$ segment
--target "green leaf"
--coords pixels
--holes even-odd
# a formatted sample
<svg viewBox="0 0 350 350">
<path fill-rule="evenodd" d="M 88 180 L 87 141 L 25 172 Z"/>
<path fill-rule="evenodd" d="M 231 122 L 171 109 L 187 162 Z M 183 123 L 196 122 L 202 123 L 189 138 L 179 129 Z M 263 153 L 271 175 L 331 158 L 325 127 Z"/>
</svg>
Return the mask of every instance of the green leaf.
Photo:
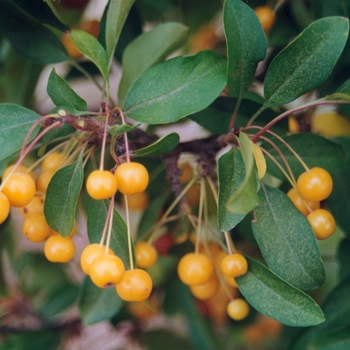
<svg viewBox="0 0 350 350">
<path fill-rule="evenodd" d="M 233 213 L 240 214 L 246 214 L 254 209 L 259 203 L 259 199 L 257 193 L 257 183 L 258 183 L 256 170 L 255 161 L 252 148 L 251 141 L 245 133 L 241 132 L 238 138 L 238 140 L 242 154 L 242 158 L 244 163 L 245 171 L 245 175 L 244 179 L 237 190 L 235 192 L 230 198 L 227 203 L 227 209 Z M 238 172 L 243 170 L 236 169 Z"/>
<path fill-rule="evenodd" d="M 87 223 L 88 235 L 90 243 L 99 243 L 102 235 L 106 219 L 108 208 L 110 202 L 106 200 L 104 201 L 91 200 L 88 210 L 88 219 Z M 124 263 L 126 269 L 130 268 L 128 243 L 127 238 L 127 228 L 125 223 L 123 219 L 118 212 L 114 208 L 113 213 L 113 226 L 111 236 L 110 247 L 114 253 L 122 259 Z"/>
<path fill-rule="evenodd" d="M 179 23 L 174 23 L 173 22 L 161 24 L 138 37 L 128 45 L 123 54 L 122 61 L 122 76 L 118 90 L 118 96 L 119 104 L 123 105 L 127 91 L 128 91 L 132 83 L 143 73 L 149 68 L 162 61 L 183 43 L 187 36 L 188 30 L 185 26 Z"/>
<path fill-rule="evenodd" d="M 350 334 L 348 329 L 340 332 L 336 332 L 332 334 L 321 335 L 316 339 L 310 343 L 308 349 L 317 350 L 348 350 L 350 347 Z"/>
<path fill-rule="evenodd" d="M 261 204 L 255 209 L 256 217 L 252 224 L 253 232 L 262 254 L 267 264 L 275 273 L 288 282 L 300 289 L 307 290 L 314 289 L 321 286 L 324 281 L 324 271 L 319 249 L 313 232 L 310 225 L 304 215 L 300 213 L 286 195 L 281 191 L 277 189 L 263 186 L 259 193 Z"/>
<path fill-rule="evenodd" d="M 95 37 L 84 31 L 80 30 L 72 30 L 69 36 L 78 50 L 95 64 L 101 73 L 105 81 L 108 82 L 109 80 L 108 72 L 109 72 L 106 52 L 102 46 Z"/>
<path fill-rule="evenodd" d="M 135 0 L 110 0 L 108 4 L 107 14 L 106 17 L 105 34 L 106 52 L 108 68 L 109 69 L 112 63 L 114 53 L 119 37 L 128 14 Z"/>
<path fill-rule="evenodd" d="M 141 149 L 136 150 L 134 154 L 136 156 L 150 156 L 154 157 L 155 156 L 159 156 L 167 153 L 171 151 L 179 144 L 180 138 L 178 134 L 176 133 L 171 133 L 162 137 L 152 144 L 148 146 Z"/>
<path fill-rule="evenodd" d="M 314 89 L 324 82 L 331 72 L 342 51 L 347 40 L 349 28 L 348 19 L 341 17 L 327 17 L 315 21 L 275 57 L 268 69 L 265 80 L 264 91 L 266 101 L 265 107 L 288 103 L 294 100 L 303 94 Z"/>
<path fill-rule="evenodd" d="M 149 69 L 138 78 L 133 84 L 127 94 L 125 102 L 125 114 L 135 120 L 149 124 L 166 124 L 175 122 L 182 118 L 205 108 L 212 103 L 215 99 L 222 91 L 226 83 L 226 59 L 221 55 L 212 51 L 201 51 L 196 56 L 182 57 L 177 57 L 157 65 Z"/>
<path fill-rule="evenodd" d="M 123 133 L 127 133 L 135 129 L 140 126 L 140 123 L 133 125 L 124 124 L 120 125 L 115 125 L 109 128 L 108 131 L 108 132 L 111 136 L 115 137 L 125 134 Z"/>
<path fill-rule="evenodd" d="M 339 263 L 339 279 L 342 280 L 346 279 L 346 278 L 350 277 L 350 257 L 348 253 L 350 250 L 350 240 L 348 239 L 343 239 L 340 243 L 338 248 L 337 255 Z"/>
<path fill-rule="evenodd" d="M 350 210 L 350 185 L 349 181 L 350 161 L 350 137 L 348 136 L 336 137 L 333 141 L 338 143 L 342 145 L 347 155 L 347 162 L 345 167 L 340 171 L 332 175 L 333 181 L 333 189 L 331 194 L 327 201 L 327 203 L 337 223 L 343 230 L 347 237 L 350 237 L 350 229 L 348 224 L 349 220 Z"/>
<path fill-rule="evenodd" d="M 141 237 L 151 230 L 154 226 L 159 218 L 164 205 L 168 197 L 163 195 L 159 195 L 151 201 L 144 211 L 140 220 L 139 223 L 137 231 L 137 237 L 139 238 Z"/>
<path fill-rule="evenodd" d="M 12 49 L 6 53 L 2 59 L 2 63 L 0 81 L 0 89 L 2 97 L 2 101 L 6 101 L 8 103 L 12 103 L 20 105 L 24 107 L 32 107 L 34 91 L 43 68 L 43 66 L 34 63 L 27 60 L 23 57 L 19 55 Z M 3 46 L 1 50 L 6 51 Z"/>
<path fill-rule="evenodd" d="M 99 288 L 94 285 L 90 278 L 91 277 L 86 276 L 81 286 L 78 305 L 80 314 L 82 320 L 85 325 L 91 325 L 102 321 L 112 319 L 122 307 L 124 303 L 119 297 L 117 293 L 115 288 L 105 288 L 107 289 Z"/>
<path fill-rule="evenodd" d="M 308 295 L 281 279 L 266 267 L 257 261 L 247 257 L 249 269 L 247 273 L 236 279 L 240 291 L 248 302 L 257 310 L 267 316 L 275 319 L 286 325 L 292 326 L 303 327 L 321 324 L 325 319 L 322 311 L 313 299 Z"/>
<path fill-rule="evenodd" d="M 230 198 L 238 191 L 245 179 L 245 168 L 241 151 L 236 148 L 233 148 L 219 158 L 218 163 L 218 216 L 217 214 L 219 229 L 222 231 L 226 231 L 230 230 L 238 224 L 245 216 L 245 214 L 239 214 L 231 212 L 227 209 L 226 205 Z"/>
<path fill-rule="evenodd" d="M 321 346 L 318 341 L 321 337 L 326 345 L 326 339 L 338 338 L 343 338 L 344 330 L 349 335 L 350 311 L 349 297 L 350 287 L 350 277 L 344 280 L 329 293 L 323 304 L 322 308 L 325 318 L 325 322 L 315 327 L 310 328 L 294 339 L 293 344 L 287 349 L 292 350 L 305 350 L 314 349 L 314 344 Z"/>
<path fill-rule="evenodd" d="M 56 35 L 47 28 L 31 18 L 21 11 L 9 1 L 0 1 L 0 31 L 10 42 L 15 51 L 29 60 L 37 64 L 45 64 L 62 62 L 68 59 L 68 55 L 63 45 Z"/>
<path fill-rule="evenodd" d="M 258 62 L 262 61 L 266 54 L 267 45 L 266 44 L 266 37 L 263 31 L 260 23 L 252 8 L 240 0 L 226 0 L 224 6 L 224 13 L 223 17 L 224 27 L 227 45 L 228 60 L 227 75 L 227 80 L 231 93 L 240 100 L 253 81 Z"/>
<path fill-rule="evenodd" d="M 47 1 L 37 0 L 31 0 L 30 2 L 26 1 L 18 0 L 11 0 L 28 15 L 38 22 L 49 25 L 63 32 L 69 29 L 66 25 L 61 22 L 56 16 L 57 12 L 52 8 L 50 6 Z"/>
<path fill-rule="evenodd" d="M 345 166 L 346 160 L 346 155 L 342 146 L 330 140 L 318 135 L 309 133 L 300 133 L 284 137 L 284 139 L 304 161 L 310 169 L 311 168 L 317 166 L 325 169 L 332 174 L 334 174 Z M 279 141 L 273 138 L 273 142 L 277 145 L 288 162 L 296 178 L 305 171 L 305 170 L 296 157 L 290 152 L 288 148 Z M 268 156 L 266 157 L 268 173 L 280 179 L 284 179 L 284 176 Z M 282 165 L 284 164 L 279 153 L 267 142 L 260 145 L 265 149 L 272 154 L 277 161 Z"/>
<path fill-rule="evenodd" d="M 66 283 L 61 285 L 58 289 L 54 290 L 47 298 L 44 298 L 38 308 L 41 314 L 48 318 L 50 318 L 65 310 L 74 303 L 75 303 L 78 296 L 79 291 L 79 287 L 70 283 Z"/>
<path fill-rule="evenodd" d="M 22 148 L 25 137 L 35 121 L 39 118 L 38 114 L 26 108 L 19 106 L 19 105 L 3 103 L 4 104 L 0 104 L 0 131 L 1 135 L 0 142 L 0 161 L 8 157 Z M 36 128 L 32 134 L 30 140 L 34 137 L 39 128 Z"/>
<path fill-rule="evenodd" d="M 55 173 L 50 182 L 47 191 L 45 199 L 44 210 L 45 218 L 52 229 L 64 236 L 69 236 L 73 228 L 74 224 L 76 210 L 78 199 L 83 183 L 83 166 L 81 156 L 77 161 L 60 169 Z"/>
<path fill-rule="evenodd" d="M 87 105 L 85 101 L 79 96 L 78 96 L 66 81 L 58 75 L 56 73 L 54 67 L 51 72 L 48 80 L 47 91 L 49 96 L 56 106 L 70 106 L 78 110 L 83 111 L 87 111 Z"/>
<path fill-rule="evenodd" d="M 164 304 L 165 311 L 171 313 L 180 311 L 186 318 L 188 332 L 194 345 L 199 349 L 207 350 L 218 349 L 218 341 L 213 333 L 212 329 L 199 312 L 198 308 L 195 304 L 195 300 L 188 287 L 177 279 L 170 285 L 170 287 L 165 297 Z"/>
</svg>

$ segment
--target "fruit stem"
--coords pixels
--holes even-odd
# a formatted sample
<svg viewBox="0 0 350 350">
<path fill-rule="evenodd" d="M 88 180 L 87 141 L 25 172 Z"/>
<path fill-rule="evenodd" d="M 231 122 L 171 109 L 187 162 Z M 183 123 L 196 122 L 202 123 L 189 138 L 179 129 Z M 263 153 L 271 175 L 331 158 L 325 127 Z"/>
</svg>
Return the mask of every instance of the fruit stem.
<svg viewBox="0 0 350 350">
<path fill-rule="evenodd" d="M 229 126 L 229 131 L 231 131 L 234 127 L 235 123 L 238 113 L 241 103 L 241 98 L 239 98 L 236 103 L 231 119 Z"/>
<path fill-rule="evenodd" d="M 162 216 L 159 221 L 153 228 L 154 229 L 149 238 L 147 242 L 151 244 L 153 240 L 156 236 L 158 232 L 160 227 L 169 222 L 176 220 L 180 215 L 178 214 L 168 217 L 172 211 L 184 196 L 192 185 L 195 183 L 198 177 L 197 178 L 196 176 L 192 178 L 181 192 L 175 199 L 171 204 L 166 211 Z"/>
<path fill-rule="evenodd" d="M 132 247 L 132 240 L 130 228 L 130 217 L 128 200 L 127 195 L 124 195 L 126 212 L 126 222 L 127 230 L 128 246 L 129 256 L 130 266 L 130 270 L 132 270 L 134 269 L 134 265 Z"/>
<path fill-rule="evenodd" d="M 103 137 L 101 149 L 101 154 L 99 170 L 102 171 L 104 170 L 104 165 L 105 151 L 107 139 L 108 129 L 110 113 L 110 110 L 107 104 L 106 105 L 106 118 L 103 133 Z"/>
<path fill-rule="evenodd" d="M 110 246 L 111 235 L 112 233 L 113 223 L 113 219 L 114 209 L 113 211 L 114 205 L 114 200 L 115 196 L 114 195 L 111 199 L 110 204 L 109 211 L 110 211 L 109 216 L 109 220 L 105 220 L 108 221 L 108 230 L 107 237 L 106 241 L 105 254 L 108 254 L 108 250 Z M 110 208 L 111 208 L 113 209 L 110 210 Z"/>
<path fill-rule="evenodd" d="M 262 136 L 261 139 L 262 139 L 266 142 L 273 146 L 278 153 L 281 158 L 282 159 L 293 182 L 294 184 L 296 181 L 294 175 L 286 158 L 278 146 L 271 140 L 267 138 Z"/>
<path fill-rule="evenodd" d="M 195 253 L 198 254 L 199 252 L 200 243 L 201 239 L 202 222 L 203 210 L 204 202 L 206 195 L 205 191 L 205 187 L 204 178 L 201 178 L 200 181 L 200 196 L 198 212 L 198 220 L 196 232 L 196 236 Z"/>
<path fill-rule="evenodd" d="M 113 209 L 113 204 L 111 199 L 108 209 L 104 226 L 102 234 L 99 245 L 102 246 L 104 243 L 107 231 L 108 225 L 109 225 L 109 221 L 111 214 L 111 213 Z"/>
<path fill-rule="evenodd" d="M 33 147 L 40 139 L 42 137 L 48 132 L 52 129 L 56 127 L 56 122 L 45 129 L 35 137 L 33 141 L 29 144 L 25 150 L 22 147 L 22 150 L 20 156 L 15 165 L 12 169 L 11 171 L 1 184 L 0 188 L 0 192 L 10 177 L 16 170 L 21 164 L 24 159 L 31 150 Z"/>
<path fill-rule="evenodd" d="M 295 186 L 295 182 L 292 181 L 292 180 L 288 174 L 278 162 L 270 153 L 263 148 L 261 148 L 262 152 L 266 154 L 275 164 L 280 170 L 290 183 L 294 188 Z"/>
<path fill-rule="evenodd" d="M 229 232 L 230 231 L 224 231 L 224 237 L 226 242 L 227 250 L 229 255 L 233 253 L 233 251 L 235 251 L 234 247 L 231 246 L 233 245 L 231 239 Z"/>
<path fill-rule="evenodd" d="M 259 138 L 262 135 L 274 125 L 281 120 L 286 117 L 292 114 L 311 107 L 320 105 L 337 104 L 342 104 L 349 103 L 348 101 L 342 100 L 328 100 L 326 99 L 327 97 L 320 99 L 306 103 L 296 108 L 287 111 L 281 114 L 275 118 L 271 121 L 264 127 L 253 137 L 252 142 L 256 142 Z M 245 129 L 250 127 L 252 123 L 261 111 L 265 108 L 264 104 L 258 111 L 249 121 L 246 128 L 243 129 Z"/>
<path fill-rule="evenodd" d="M 126 153 L 127 161 L 129 164 L 130 160 L 130 151 L 129 146 L 128 137 L 127 133 L 124 133 L 124 137 L 125 143 Z M 126 123 L 123 111 L 122 110 L 120 107 L 115 107 L 116 111 L 117 109 L 119 113 L 122 121 L 122 124 L 126 124 Z"/>
</svg>

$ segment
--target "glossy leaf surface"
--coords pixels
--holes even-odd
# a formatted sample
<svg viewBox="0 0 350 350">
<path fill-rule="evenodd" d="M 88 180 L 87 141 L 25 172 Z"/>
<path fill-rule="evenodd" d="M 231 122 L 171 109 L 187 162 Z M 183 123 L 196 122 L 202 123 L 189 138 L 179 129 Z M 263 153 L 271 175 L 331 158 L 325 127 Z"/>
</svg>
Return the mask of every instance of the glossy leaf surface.
<svg viewBox="0 0 350 350">
<path fill-rule="evenodd" d="M 120 104 L 123 105 L 126 94 L 132 83 L 143 73 L 149 68 L 158 63 L 162 62 L 165 58 L 182 44 L 183 44 L 187 36 L 188 30 L 183 24 L 172 22 L 161 24 L 149 31 L 141 35 L 129 44 L 123 53 L 122 64 L 122 76 L 118 91 L 118 99 Z"/>
<path fill-rule="evenodd" d="M 136 150 L 135 152 L 135 156 L 159 156 L 169 152 L 175 148 L 179 143 L 180 139 L 179 135 L 176 133 L 171 133 L 162 137 L 152 144 L 148 146 L 141 149 Z"/>
<path fill-rule="evenodd" d="M 319 249 L 313 232 L 307 220 L 295 207 L 286 195 L 281 191 L 272 187 L 263 186 L 259 192 L 260 204 L 255 210 L 256 218 L 252 223 L 253 232 L 265 261 L 272 271 L 285 280 L 300 289 L 307 290 L 314 289 L 321 286 L 324 281 L 324 271 Z"/>
<path fill-rule="evenodd" d="M 269 67 L 265 80 L 264 89 L 264 93 L 266 101 L 265 107 L 288 103 L 294 100 L 303 94 L 312 90 L 321 85 L 330 74 L 343 49 L 347 39 L 349 27 L 348 19 L 341 17 L 326 17 L 318 20 L 314 22 L 307 28 L 294 40 L 276 56 Z"/>
<path fill-rule="evenodd" d="M 226 83 L 226 59 L 221 55 L 212 51 L 201 51 L 196 56 L 182 57 L 177 57 L 157 65 L 149 69 L 134 82 L 127 94 L 124 107 L 124 111 L 126 115 L 133 119 L 144 123 L 153 124 L 166 124 L 175 122 L 184 117 L 207 107 L 222 91 Z"/>
<path fill-rule="evenodd" d="M 247 257 L 249 269 L 246 274 L 236 279 L 239 289 L 245 298 L 255 309 L 269 317 L 276 319 L 286 325 L 302 327 L 321 324 L 324 320 L 324 316 L 321 309 L 311 297 L 303 292 L 297 289 L 288 283 L 281 279 L 266 267 L 257 261 Z"/>
<path fill-rule="evenodd" d="M 263 31 L 260 23 L 252 8 L 240 0 L 226 0 L 224 6 L 224 13 L 223 18 L 227 47 L 228 58 L 227 77 L 228 85 L 232 94 L 241 99 L 253 81 L 258 62 L 262 61 L 266 54 L 266 37 Z"/>
<path fill-rule="evenodd" d="M 76 210 L 78 199 L 83 183 L 83 167 L 81 157 L 77 161 L 58 170 L 52 178 L 49 184 L 45 198 L 44 213 L 47 221 L 51 228 L 63 236 L 69 236 L 73 228 L 74 224 Z"/>
<path fill-rule="evenodd" d="M 33 111 L 15 104 L 10 104 L 4 103 L 0 105 L 0 130 L 1 134 L 0 143 L 0 160 L 4 159 L 11 155 L 17 151 L 23 146 L 23 142 L 25 138 L 28 131 L 29 131 L 35 120 L 39 119 L 39 115 Z M 38 130 L 37 128 L 33 133 L 32 139 Z"/>
<path fill-rule="evenodd" d="M 85 101 L 78 95 L 75 92 L 66 81 L 57 74 L 54 68 L 53 68 L 49 77 L 47 88 L 47 91 L 50 97 L 56 106 L 70 106 L 77 109 L 81 111 L 87 111 L 87 105 Z"/>
</svg>

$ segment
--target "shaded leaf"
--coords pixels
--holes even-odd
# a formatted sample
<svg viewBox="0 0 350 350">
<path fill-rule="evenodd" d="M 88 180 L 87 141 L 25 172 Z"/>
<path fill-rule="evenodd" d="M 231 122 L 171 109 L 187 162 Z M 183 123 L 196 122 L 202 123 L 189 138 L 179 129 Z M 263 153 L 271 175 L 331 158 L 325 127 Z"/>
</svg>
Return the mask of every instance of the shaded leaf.
<svg viewBox="0 0 350 350">
<path fill-rule="evenodd" d="M 49 184 L 45 198 L 44 211 L 45 217 L 51 228 L 63 236 L 69 236 L 74 226 L 75 216 L 78 199 L 83 183 L 83 166 L 81 156 L 77 161 L 58 170 L 52 178 Z"/>
<path fill-rule="evenodd" d="M 324 82 L 331 72 L 343 49 L 347 39 L 349 27 L 348 19 L 341 17 L 326 17 L 318 20 L 314 22 L 276 56 L 270 65 L 267 72 L 264 85 L 264 93 L 266 101 L 265 107 L 288 103 L 294 100 L 303 94 L 314 89 Z"/>
<path fill-rule="evenodd" d="M 0 1 L 0 31 L 10 42 L 15 51 L 29 60 L 37 64 L 41 64 L 56 63 L 64 61 L 68 59 L 68 55 L 63 45 L 56 35 L 47 28 L 31 18 L 21 11 L 9 1 Z"/>
<path fill-rule="evenodd" d="M 293 326 L 303 327 L 315 325 L 322 323 L 325 319 L 322 311 L 313 299 L 308 295 L 281 279 L 266 267 L 257 261 L 247 257 L 249 269 L 247 273 L 240 277 L 236 278 L 237 283 L 240 291 L 248 302 L 257 310 L 267 316 L 275 319 L 286 325 Z"/>
<path fill-rule="evenodd" d="M 95 37 L 88 33 L 84 31 L 80 30 L 72 30 L 69 35 L 69 37 L 80 52 L 93 62 L 97 67 L 101 73 L 105 81 L 108 82 L 109 80 L 108 72 L 109 72 L 106 52 L 102 46 Z"/>
<path fill-rule="evenodd" d="M 332 192 L 330 196 L 327 200 L 329 207 L 336 221 L 340 226 L 346 235 L 350 237 L 349 219 L 350 213 L 350 185 L 349 181 L 350 161 L 350 137 L 346 136 L 342 137 L 338 137 L 333 140 L 344 147 L 343 148 L 347 155 L 347 162 L 345 167 L 340 171 L 332 175 L 333 181 L 333 188 Z"/>
<path fill-rule="evenodd" d="M 262 254 L 269 268 L 282 278 L 293 285 L 300 289 L 307 290 L 314 289 L 321 286 L 324 281 L 324 271 L 319 249 L 313 232 L 310 225 L 304 215 L 299 212 L 287 196 L 281 190 L 265 186 L 263 186 L 259 192 L 260 204 L 255 210 L 256 218 L 252 223 L 253 232 Z"/>
<path fill-rule="evenodd" d="M 196 56 L 182 57 L 177 57 L 157 65 L 149 69 L 138 78 L 133 84 L 127 94 L 124 107 L 126 115 L 138 121 L 150 124 L 166 124 L 175 122 L 184 117 L 207 107 L 222 91 L 226 83 L 226 62 L 225 58 L 221 55 L 212 51 L 201 51 Z"/>
<path fill-rule="evenodd" d="M 227 80 L 231 93 L 240 100 L 253 81 L 258 62 L 262 61 L 266 54 L 267 45 L 266 44 L 266 37 L 263 31 L 260 23 L 252 8 L 240 0 L 225 0 L 223 18 L 227 47 L 228 59 L 227 76 Z"/>
<path fill-rule="evenodd" d="M 25 138 L 27 133 L 30 129 L 34 122 L 39 118 L 38 114 L 26 108 L 19 106 L 19 105 L 3 103 L 4 104 L 0 104 L 0 130 L 1 134 L 0 143 L 0 160 L 4 159 L 16 152 L 23 146 L 23 142 Z M 32 139 L 35 135 L 39 128 L 36 128 L 32 134 L 33 136 L 29 139 Z"/>
<path fill-rule="evenodd" d="M 99 243 L 101 239 L 102 234 L 106 219 L 108 208 L 110 202 L 106 200 L 104 201 L 91 200 L 89 205 L 88 212 L 88 219 L 87 223 L 88 235 L 90 243 Z M 127 228 L 125 223 L 123 219 L 118 212 L 114 208 L 113 217 L 113 225 L 110 244 L 110 247 L 114 253 L 122 259 L 124 263 L 126 269 L 130 268 L 127 237 Z"/>
<path fill-rule="evenodd" d="M 241 151 L 245 169 L 245 176 L 243 181 L 240 185 L 236 192 L 231 196 L 227 203 L 227 209 L 232 212 L 238 214 L 246 214 L 254 209 L 259 203 L 259 199 L 257 193 L 257 175 L 251 142 L 249 138 L 245 133 L 241 132 L 238 139 Z"/>
<path fill-rule="evenodd" d="M 119 297 L 117 293 L 115 288 L 99 288 L 93 284 L 89 276 L 86 276 L 81 286 L 78 303 L 80 314 L 82 320 L 85 325 L 91 325 L 97 323 L 101 321 L 108 320 L 115 316 L 122 307 L 124 303 Z"/>
<path fill-rule="evenodd" d="M 114 53 L 119 37 L 128 14 L 135 0 L 110 0 L 108 4 L 106 19 L 105 30 L 105 37 L 106 51 L 107 63 L 108 67 L 107 70 L 109 70 L 113 59 Z"/>
<path fill-rule="evenodd" d="M 87 105 L 85 101 L 78 95 L 74 91 L 66 81 L 58 75 L 56 73 L 54 67 L 51 72 L 48 80 L 47 91 L 49 96 L 56 106 L 65 106 L 69 107 L 70 106 L 78 110 L 83 111 L 87 111 Z"/>
<path fill-rule="evenodd" d="M 310 168 L 317 166 L 325 169 L 332 174 L 334 174 L 345 166 L 346 160 L 346 155 L 342 146 L 330 140 L 318 135 L 309 133 L 300 133 L 284 137 L 285 142 L 289 144 Z M 305 171 L 297 158 L 290 152 L 286 146 L 280 143 L 280 140 L 272 139 L 279 148 L 291 167 L 295 178 Z M 266 157 L 268 173 L 280 179 L 284 179 L 284 176 L 268 156 Z M 264 143 L 260 145 L 273 155 L 282 166 L 283 162 L 277 151 L 268 143 Z"/>
<path fill-rule="evenodd" d="M 56 16 L 57 12 L 49 5 L 47 1 L 37 0 L 26 1 L 20 0 L 11 0 L 19 7 L 28 15 L 40 23 L 46 24 L 51 26 L 63 32 L 69 29 L 66 25 L 61 22 Z"/>
<path fill-rule="evenodd" d="M 239 214 L 231 212 L 227 209 L 226 205 L 229 200 L 238 190 L 241 186 L 245 178 L 245 168 L 241 151 L 236 148 L 233 148 L 219 158 L 218 163 L 218 223 L 220 231 L 226 231 L 230 230 L 238 224 L 245 216 L 245 214 Z"/>
<path fill-rule="evenodd" d="M 162 137 L 152 144 L 148 146 L 141 149 L 136 150 L 134 154 L 136 156 L 158 156 L 162 155 L 171 151 L 179 144 L 180 138 L 178 134 L 176 133 L 171 133 Z"/>
<path fill-rule="evenodd" d="M 118 91 L 118 96 L 119 104 L 123 106 L 126 94 L 132 83 L 143 73 L 149 68 L 162 61 L 172 52 L 182 44 L 186 38 L 188 31 L 187 27 L 179 23 L 174 23 L 173 22 L 161 24 L 138 37 L 128 45 L 123 54 L 122 63 L 122 76 Z"/>
</svg>

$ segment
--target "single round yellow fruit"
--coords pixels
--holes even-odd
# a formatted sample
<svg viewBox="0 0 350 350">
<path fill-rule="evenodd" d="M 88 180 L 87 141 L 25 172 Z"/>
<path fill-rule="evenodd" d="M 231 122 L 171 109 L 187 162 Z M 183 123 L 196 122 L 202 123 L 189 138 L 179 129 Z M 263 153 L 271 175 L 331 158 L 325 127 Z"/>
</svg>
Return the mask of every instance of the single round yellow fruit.
<svg viewBox="0 0 350 350">
<path fill-rule="evenodd" d="M 311 130 L 315 133 L 325 137 L 333 137 L 345 135 L 350 135 L 350 120 L 336 112 L 332 111 L 328 111 L 318 115 L 314 115 L 311 120 Z"/>
</svg>

